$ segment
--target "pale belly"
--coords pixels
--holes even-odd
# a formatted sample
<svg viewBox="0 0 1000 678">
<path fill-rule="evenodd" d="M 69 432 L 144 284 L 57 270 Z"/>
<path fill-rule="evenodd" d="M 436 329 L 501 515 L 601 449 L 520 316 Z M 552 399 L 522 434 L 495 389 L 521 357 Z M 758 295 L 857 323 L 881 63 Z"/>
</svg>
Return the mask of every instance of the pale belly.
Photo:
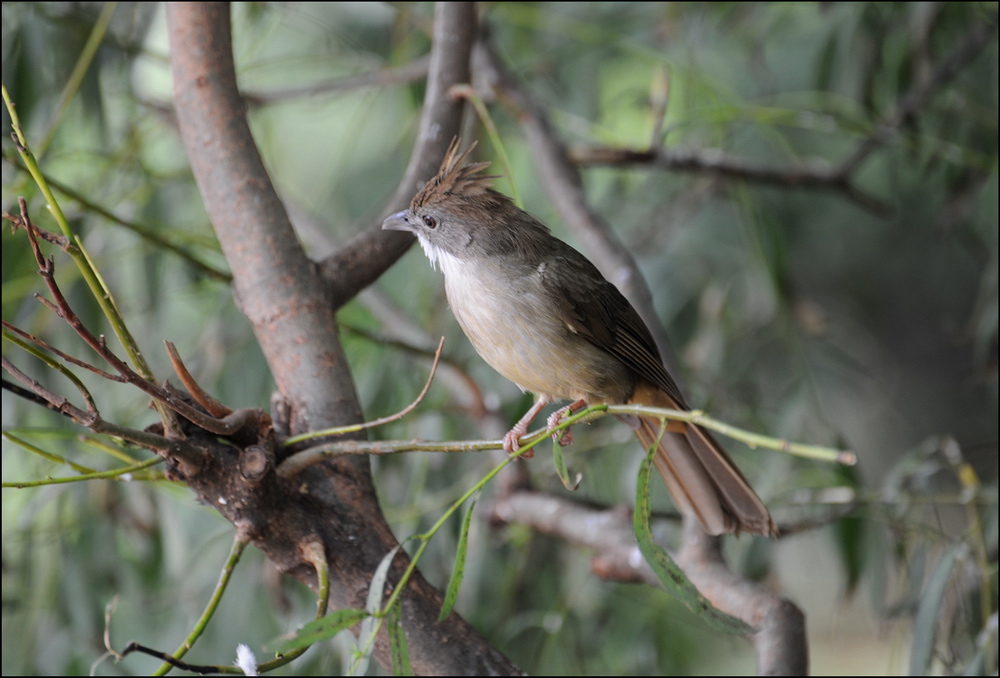
<svg viewBox="0 0 1000 678">
<path fill-rule="evenodd" d="M 618 359 L 571 332 L 561 319 L 550 313 L 538 312 L 547 305 L 533 290 L 536 286 L 530 278 L 511 276 L 504 272 L 500 278 L 478 269 L 473 276 L 453 261 L 451 267 L 444 265 L 449 303 L 459 323 L 481 357 L 498 372 L 524 390 L 556 400 L 565 399 L 599 402 L 622 403 L 630 396 L 634 385 L 632 375 Z"/>
</svg>

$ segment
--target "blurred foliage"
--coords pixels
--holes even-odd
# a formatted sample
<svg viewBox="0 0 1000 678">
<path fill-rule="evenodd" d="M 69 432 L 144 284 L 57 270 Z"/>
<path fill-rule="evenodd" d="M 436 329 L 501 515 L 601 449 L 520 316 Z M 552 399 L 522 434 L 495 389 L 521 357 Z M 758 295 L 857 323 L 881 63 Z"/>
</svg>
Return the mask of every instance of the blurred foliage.
<svg viewBox="0 0 1000 678">
<path fill-rule="evenodd" d="M 735 565 L 766 575 L 806 611 L 817 673 L 996 673 L 997 581 L 997 44 L 995 32 L 987 48 L 928 98 L 856 171 L 856 186 L 886 204 L 887 214 L 872 213 L 836 190 L 787 189 L 643 167 L 586 169 L 587 194 L 640 260 L 676 349 L 691 401 L 720 418 L 773 436 L 852 448 L 861 458 L 856 474 L 771 453 L 733 452 L 782 525 L 814 524 L 816 529 L 771 544 L 745 539 L 728 545 Z M 496 48 L 571 143 L 717 149 L 760 165 L 838 164 L 997 9 L 982 3 L 854 4 L 496 3 L 483 7 Z M 76 88 L 66 85 L 103 8 L 97 3 L 3 3 L 3 77 L 33 144 L 53 135 L 41 164 L 48 177 L 73 190 L 59 196 L 160 377 L 168 373 L 160 341 L 174 341 L 206 388 L 230 406 L 266 406 L 274 384 L 227 287 L 203 266 L 225 269 L 173 123 L 163 6 L 119 3 L 90 66 Z M 167 650 L 177 646 L 204 605 L 231 541 L 231 527 L 182 488 L 160 482 L 93 482 L 3 491 L 3 674 L 83 674 L 103 652 L 104 607 L 120 595 L 110 631 L 117 647 L 132 639 Z M 585 553 L 517 527 L 495 530 L 475 522 L 458 609 L 530 673 L 751 673 L 753 656 L 742 640 L 717 637 L 663 593 L 596 580 Z M 272 177 L 298 219 L 317 222 L 340 242 L 375 221 L 400 176 L 413 141 L 424 86 L 417 83 L 287 97 L 251 109 L 251 124 Z M 431 5 L 257 3 L 234 6 L 234 40 L 241 87 L 248 92 L 271 92 L 407 63 L 427 52 Z M 311 596 L 254 552 L 245 557 L 206 638 L 187 656 L 192 662 L 226 662 L 242 641 L 256 649 L 312 617 Z M 426 455 L 375 461 L 376 483 L 400 538 L 426 526 L 491 464 L 484 456 Z M 420 329 L 449 336 L 446 350 L 512 423 L 528 401 L 479 362 L 446 310 L 440 276 L 414 251 L 377 284 Z M 399 410 L 419 391 L 425 366 L 378 337 L 395 333 L 363 302 L 342 310 L 346 346 L 366 412 L 372 418 Z M 586 476 L 579 497 L 610 504 L 627 502 L 641 456 L 624 427 L 605 422 L 579 432 L 568 462 Z M 3 233 L 3 318 L 83 358 L 87 349 L 32 296 L 42 288 L 22 234 Z M 67 459 L 101 469 L 117 463 L 58 417 L 3 392 L 3 430 Z M 485 435 L 445 388 L 436 385 L 415 414 L 375 435 L 448 439 Z M 526 206 L 572 242 L 542 193 L 515 120 L 497 104 L 492 108 Z M 43 202 L 17 159 L 4 112 L 3 209 L 13 211 L 24 195 L 38 224 L 49 228 Z M 133 390 L 88 379 L 106 419 L 142 428 L 155 418 Z M 11 482 L 72 473 L 4 440 L 3 480 Z M 339 673 L 350 641 L 338 638 L 329 651 L 311 651 L 286 673 Z M 421 568 L 439 587 L 447 583 L 458 533 L 434 542 Z M 106 332 L 73 270 L 57 257 L 58 280 L 85 321 Z M 44 383 L 69 395 L 67 383 L 6 342 L 3 355 Z M 100 673 L 149 673 L 158 663 L 132 656 L 122 665 L 100 664 Z M 558 483 L 544 453 L 528 466 L 539 486 L 556 491 Z M 100 213 L 157 234 L 191 256 L 184 258 Z M 661 129 L 649 105 L 658 91 L 668 98 Z"/>
</svg>

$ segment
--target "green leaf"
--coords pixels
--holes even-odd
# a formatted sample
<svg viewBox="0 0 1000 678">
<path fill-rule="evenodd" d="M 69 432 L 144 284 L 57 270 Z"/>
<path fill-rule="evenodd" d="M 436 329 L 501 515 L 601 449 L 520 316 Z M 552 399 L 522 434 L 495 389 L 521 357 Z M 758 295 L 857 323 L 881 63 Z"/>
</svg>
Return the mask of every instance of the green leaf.
<svg viewBox="0 0 1000 678">
<path fill-rule="evenodd" d="M 348 608 L 339 610 L 307 624 L 296 632 L 295 636 L 282 642 L 277 647 L 276 652 L 282 655 L 305 648 L 313 644 L 330 638 L 341 631 L 349 628 L 368 617 L 368 613 L 364 610 Z"/>
<path fill-rule="evenodd" d="M 387 579 L 392 561 L 402 545 L 398 543 L 382 560 L 374 573 L 369 589 L 366 605 L 368 616 L 362 623 L 357 643 L 359 653 L 351 667 L 350 675 L 365 675 L 375 646 L 374 637 L 378 630 L 381 619 L 381 607 Z"/>
<path fill-rule="evenodd" d="M 564 486 L 571 491 L 575 491 L 579 486 L 582 479 L 582 473 L 577 473 L 575 481 L 569 480 L 569 474 L 563 453 L 561 444 L 557 441 L 553 445 L 553 459 L 557 474 Z"/>
<path fill-rule="evenodd" d="M 390 643 L 393 671 L 394 676 L 412 676 L 413 674 L 406 638 L 401 619 L 401 599 L 389 609 L 387 616 L 388 632 Z"/>
<path fill-rule="evenodd" d="M 966 544 L 959 543 L 949 549 L 944 555 L 932 574 L 922 595 L 915 620 L 911 647 L 909 675 L 927 675 L 932 659 L 940 610 L 951 575 L 958 558 L 966 553 Z"/>
<path fill-rule="evenodd" d="M 456 554 L 455 566 L 452 571 L 438 620 L 443 621 L 451 614 L 459 592 L 464 573 L 467 552 L 468 538 L 474 507 L 481 493 L 481 489 L 473 497 L 463 519 L 462 528 Z"/>
<path fill-rule="evenodd" d="M 653 458 L 657 446 L 653 445 L 640 469 L 637 485 L 633 527 L 641 552 L 669 594 L 677 598 L 715 630 L 726 633 L 744 635 L 754 633 L 754 629 L 741 620 L 717 609 L 696 588 L 664 549 L 654 542 L 649 522 L 651 512 L 649 496 L 649 481 Z"/>
<path fill-rule="evenodd" d="M 850 596 L 861 581 L 863 572 L 867 546 L 866 539 L 865 521 L 860 516 L 848 516 L 831 524 L 831 532 L 838 546 L 837 553 L 845 569 L 847 581 L 845 594 Z"/>
</svg>

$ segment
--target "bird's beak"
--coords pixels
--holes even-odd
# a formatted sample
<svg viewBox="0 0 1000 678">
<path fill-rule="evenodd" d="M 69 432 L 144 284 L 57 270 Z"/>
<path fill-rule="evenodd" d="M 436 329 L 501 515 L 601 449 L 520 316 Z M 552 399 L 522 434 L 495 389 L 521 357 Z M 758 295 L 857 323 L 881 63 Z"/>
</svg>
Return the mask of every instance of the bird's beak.
<svg viewBox="0 0 1000 678">
<path fill-rule="evenodd" d="M 407 219 L 407 211 L 405 210 L 389 216 L 384 221 L 382 227 L 383 230 L 387 230 L 406 231 L 413 232 L 414 230 Z"/>
</svg>

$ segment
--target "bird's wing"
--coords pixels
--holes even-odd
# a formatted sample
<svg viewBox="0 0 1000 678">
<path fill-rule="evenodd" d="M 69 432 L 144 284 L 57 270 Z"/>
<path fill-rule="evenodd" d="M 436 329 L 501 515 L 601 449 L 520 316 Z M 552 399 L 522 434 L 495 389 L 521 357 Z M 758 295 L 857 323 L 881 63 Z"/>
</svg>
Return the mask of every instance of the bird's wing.
<svg viewBox="0 0 1000 678">
<path fill-rule="evenodd" d="M 686 408 L 685 401 L 677 385 L 664 367 L 657 348 L 651 334 L 638 313 L 616 287 L 605 279 L 591 262 L 570 246 L 560 242 L 565 247 L 553 254 L 539 270 L 541 281 L 560 317 L 569 330 L 623 362 L 640 377 L 670 395 L 681 407 Z"/>
</svg>

